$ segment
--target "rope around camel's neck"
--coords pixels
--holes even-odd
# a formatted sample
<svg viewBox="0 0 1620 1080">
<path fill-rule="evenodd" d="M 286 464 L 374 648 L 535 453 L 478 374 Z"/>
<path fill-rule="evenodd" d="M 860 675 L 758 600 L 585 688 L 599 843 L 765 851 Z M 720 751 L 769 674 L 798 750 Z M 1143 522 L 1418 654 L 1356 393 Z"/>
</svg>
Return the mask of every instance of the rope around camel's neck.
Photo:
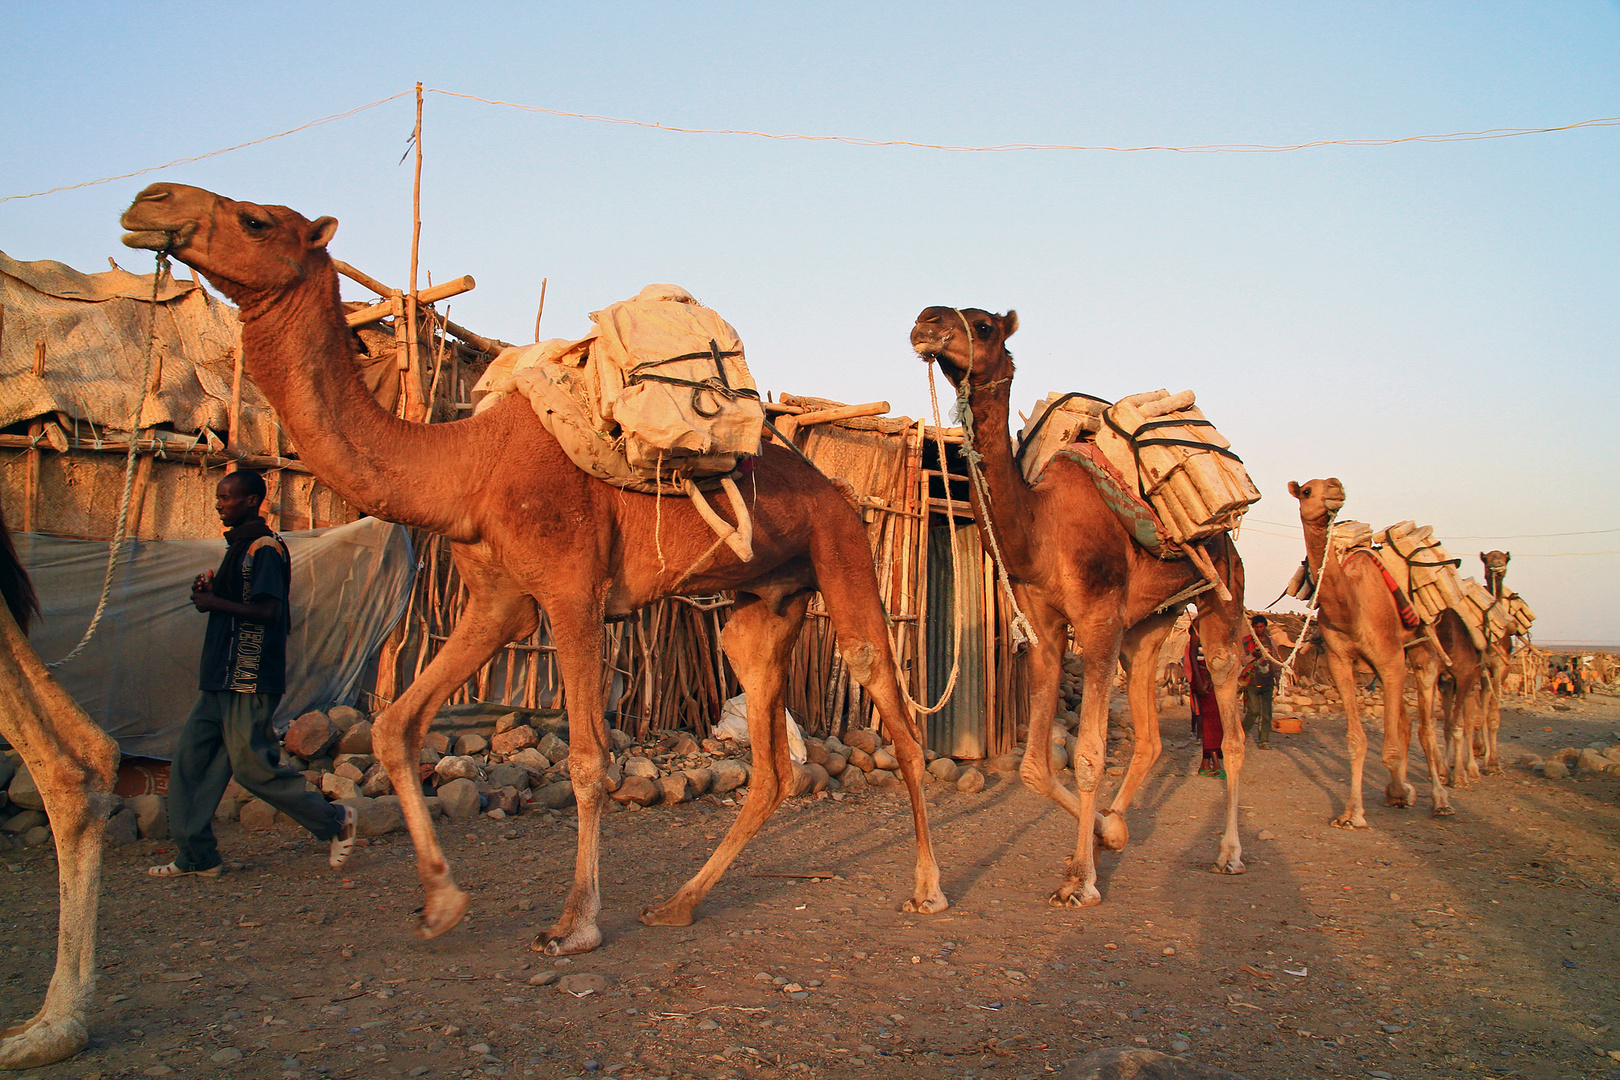
<svg viewBox="0 0 1620 1080">
<path fill-rule="evenodd" d="M 1311 602 L 1297 638 L 1286 660 L 1279 660 L 1271 651 L 1259 634 L 1254 636 L 1257 646 L 1273 664 L 1279 664 L 1279 683 L 1283 674 L 1288 674 L 1292 680 L 1292 668 L 1305 643 L 1310 625 L 1315 619 L 1320 606 L 1325 570 L 1332 546 L 1331 528 L 1338 511 L 1333 509 L 1324 523 L 1324 535 L 1323 554 L 1312 583 Z M 1309 567 L 1307 558 L 1307 572 Z"/>
</svg>

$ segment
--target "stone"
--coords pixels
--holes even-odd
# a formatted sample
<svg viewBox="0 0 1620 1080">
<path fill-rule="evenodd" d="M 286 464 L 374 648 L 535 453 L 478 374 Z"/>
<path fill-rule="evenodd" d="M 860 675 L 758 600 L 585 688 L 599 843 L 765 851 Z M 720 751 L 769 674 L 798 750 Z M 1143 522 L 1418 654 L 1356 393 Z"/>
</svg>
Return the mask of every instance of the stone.
<svg viewBox="0 0 1620 1080">
<path fill-rule="evenodd" d="M 528 984 L 534 986 L 545 986 L 555 984 L 561 976 L 561 973 L 555 970 L 539 972 L 528 979 Z"/>
<path fill-rule="evenodd" d="M 806 738 L 805 743 L 807 762 L 825 766 L 832 755 L 823 742 L 813 738 Z"/>
<path fill-rule="evenodd" d="M 5 753 L 0 753 L 0 793 L 8 787 L 18 768 L 17 762 Z"/>
<path fill-rule="evenodd" d="M 630 775 L 625 777 L 619 789 L 610 795 L 613 800 L 620 803 L 640 805 L 644 807 L 652 805 L 659 801 L 662 793 L 659 785 L 647 777 Z"/>
<path fill-rule="evenodd" d="M 710 768 L 704 767 L 688 768 L 683 771 L 689 782 L 689 788 L 692 798 L 699 798 L 708 793 L 712 786 L 714 779 L 714 773 Z"/>
<path fill-rule="evenodd" d="M 478 765 L 471 757 L 457 755 L 444 757 L 436 765 L 434 770 L 437 783 L 441 784 L 460 779 L 475 781 L 483 775 Z"/>
<path fill-rule="evenodd" d="M 661 802 L 666 805 L 677 805 L 691 800 L 690 782 L 684 772 L 663 776 L 656 781 L 661 793 Z"/>
<path fill-rule="evenodd" d="M 373 798 L 395 793 L 391 778 L 384 767 L 379 763 L 371 766 L 364 777 L 359 790 L 360 795 Z"/>
<path fill-rule="evenodd" d="M 429 747 L 424 746 L 419 753 L 419 763 L 426 765 L 435 765 L 445 756 L 440 752 Z"/>
<path fill-rule="evenodd" d="M 1544 764 L 1544 760 L 1541 756 L 1531 753 L 1520 755 L 1516 762 L 1517 765 L 1531 771 L 1540 771 Z"/>
<path fill-rule="evenodd" d="M 47 816 L 43 810 L 23 810 L 6 820 L 0 827 L 0 831 L 19 836 L 25 833 L 30 829 L 48 822 Z"/>
<path fill-rule="evenodd" d="M 555 984 L 559 990 L 566 992 L 576 997 L 581 997 L 603 991 L 608 983 L 604 976 L 593 972 L 579 972 L 560 977 Z"/>
<path fill-rule="evenodd" d="M 321 775 L 320 790 L 322 794 L 335 801 L 356 798 L 361 794 L 360 787 L 356 782 L 348 777 L 340 775 L 334 772 Z"/>
<path fill-rule="evenodd" d="M 616 791 L 622 783 L 623 773 L 617 761 L 610 761 L 604 772 L 604 787 L 609 794 Z M 565 766 L 563 772 L 564 776 L 569 775 Z"/>
<path fill-rule="evenodd" d="M 102 834 L 102 843 L 110 847 L 122 847 L 126 844 L 133 844 L 142 836 L 134 824 L 134 813 L 127 806 L 107 820 L 107 826 Z"/>
<path fill-rule="evenodd" d="M 1589 748 L 1581 751 L 1576 762 L 1574 772 L 1581 775 L 1593 775 L 1603 773 L 1610 762 L 1599 753 Z"/>
<path fill-rule="evenodd" d="M 552 762 L 542 754 L 534 746 L 518 751 L 508 757 L 508 763 L 524 768 L 537 776 L 544 774 L 552 766 Z"/>
<path fill-rule="evenodd" d="M 350 780 L 358 784 L 365 780 L 365 771 L 348 760 L 334 768 L 334 774 Z"/>
<path fill-rule="evenodd" d="M 26 810 L 44 810 L 44 803 L 29 771 L 25 765 L 19 763 L 8 787 L 9 801 L 16 806 Z"/>
<path fill-rule="evenodd" d="M 869 788 L 868 774 L 857 768 L 847 768 L 838 778 L 843 792 L 854 794 L 865 792 Z"/>
<path fill-rule="evenodd" d="M 165 796 L 151 793 L 134 796 L 126 801 L 126 805 L 135 815 L 139 834 L 143 839 L 163 839 L 169 836 L 168 820 Z M 234 797 L 229 800 L 233 802 L 240 801 Z M 242 794 L 247 795 L 244 788 Z"/>
<path fill-rule="evenodd" d="M 830 776 L 837 777 L 844 773 L 848 765 L 848 759 L 846 755 L 841 753 L 829 753 L 826 760 L 823 764 Z"/>
<path fill-rule="evenodd" d="M 831 777 L 823 765 L 812 762 L 806 762 L 803 766 L 795 764 L 795 774 L 796 782 L 802 784 L 797 793 L 819 793 L 827 790 L 831 783 Z M 803 781 L 798 780 L 802 775 Z"/>
<path fill-rule="evenodd" d="M 227 1047 L 211 1055 L 211 1060 L 218 1064 L 228 1064 L 240 1061 L 244 1055 L 242 1051 L 234 1047 Z"/>
<path fill-rule="evenodd" d="M 425 752 L 430 750 L 442 756 L 449 753 L 451 741 L 447 735 L 441 732 L 431 731 L 424 738 L 422 744 Z"/>
<path fill-rule="evenodd" d="M 453 744 L 453 754 L 470 757 L 487 752 L 490 747 L 490 742 L 483 735 L 476 733 L 466 733 L 457 737 Z"/>
<path fill-rule="evenodd" d="M 1569 769 L 1563 762 L 1555 759 L 1549 759 L 1545 761 L 1542 775 L 1548 779 L 1563 779 L 1569 777 Z"/>
<path fill-rule="evenodd" d="M 873 756 L 868 752 L 860 748 L 851 746 L 849 749 L 848 764 L 863 772 L 869 772 L 876 767 Z"/>
<path fill-rule="evenodd" d="M 24 846 L 31 847 L 41 846 L 50 840 L 51 834 L 48 825 L 38 825 L 24 832 L 21 838 Z"/>
<path fill-rule="evenodd" d="M 575 804 L 575 795 L 572 783 L 568 781 L 560 781 L 541 786 L 533 791 L 533 801 L 536 806 L 552 810 L 559 810 Z"/>
<path fill-rule="evenodd" d="M 968 767 L 961 770 L 956 782 L 957 791 L 970 794 L 981 792 L 984 790 L 986 782 L 984 774 L 978 769 L 973 767 Z"/>
<path fill-rule="evenodd" d="M 986 763 L 986 767 L 989 771 L 1003 774 L 1010 773 L 1018 773 L 1022 763 L 1022 756 L 1014 753 L 1008 753 L 995 756 Z"/>
<path fill-rule="evenodd" d="M 498 717 L 494 724 L 493 735 L 501 735 L 520 726 L 526 726 L 523 721 L 521 715 L 515 712 L 509 712 Z"/>
<path fill-rule="evenodd" d="M 282 741 L 285 751 L 307 760 L 320 756 L 337 740 L 341 732 L 324 711 L 312 710 L 301 715 L 292 721 Z"/>
<path fill-rule="evenodd" d="M 340 731 L 346 731 L 357 723 L 366 719 L 366 715 L 356 708 L 346 705 L 338 705 L 327 710 L 327 716 Z"/>
<path fill-rule="evenodd" d="M 373 754 L 339 754 L 334 757 L 334 768 L 339 769 L 347 765 L 359 770 L 363 774 L 379 761 Z"/>
<path fill-rule="evenodd" d="M 897 774 L 888 770 L 875 768 L 865 775 L 869 786 L 875 788 L 885 788 L 899 785 L 903 782 Z"/>
<path fill-rule="evenodd" d="M 831 755 L 843 755 L 847 758 L 847 745 L 840 740 L 836 736 L 830 735 L 821 741 L 823 745 Z"/>
<path fill-rule="evenodd" d="M 741 763 L 731 758 L 718 759 L 710 768 L 713 776 L 710 792 L 717 794 L 723 794 L 734 790 L 747 782 L 748 773 Z"/>
<path fill-rule="evenodd" d="M 843 744 L 852 749 L 859 749 L 869 755 L 873 754 L 882 746 L 876 732 L 866 728 L 857 728 L 848 731 L 842 740 Z"/>
<path fill-rule="evenodd" d="M 507 785 L 501 787 L 489 797 L 490 808 L 490 814 L 500 811 L 503 816 L 508 817 L 516 816 L 521 813 L 524 802 L 520 789 L 515 786 Z"/>
<path fill-rule="evenodd" d="M 567 742 L 560 738 L 553 732 L 548 732 L 541 737 L 537 750 L 553 763 L 567 759 L 569 748 Z"/>
<path fill-rule="evenodd" d="M 239 815 L 241 803 L 237 800 L 222 798 L 213 815 L 213 819 L 216 823 L 221 824 L 236 821 Z"/>
<path fill-rule="evenodd" d="M 961 771 L 956 761 L 948 757 L 938 757 L 928 765 L 928 773 L 944 783 L 955 783 L 959 778 Z"/>
<path fill-rule="evenodd" d="M 1145 1049 L 1108 1048 L 1089 1053 L 1057 1071 L 1053 1080 L 1245 1080 L 1241 1075 L 1183 1058 Z"/>
<path fill-rule="evenodd" d="M 706 753 L 712 756 L 721 756 L 725 751 L 724 744 L 719 740 L 711 737 L 707 737 L 701 740 L 700 745 L 701 749 Z"/>
<path fill-rule="evenodd" d="M 490 751 L 505 758 L 524 750 L 538 747 L 540 736 L 532 726 L 522 725 L 494 735 L 490 742 Z"/>
<path fill-rule="evenodd" d="M 372 731 L 372 723 L 368 720 L 360 720 L 344 731 L 338 739 L 336 749 L 339 754 L 373 754 Z"/>
<path fill-rule="evenodd" d="M 259 799 L 254 798 L 242 804 L 239 814 L 239 820 L 244 828 L 257 831 L 269 830 L 275 824 L 276 812 L 275 808 Z"/>
<path fill-rule="evenodd" d="M 369 837 L 404 831 L 406 826 L 402 805 L 398 796 L 390 794 L 367 800 L 364 808 L 359 810 L 358 830 L 359 835 Z"/>
<path fill-rule="evenodd" d="M 899 762 L 891 747 L 881 747 L 872 756 L 874 767 L 880 769 L 896 772 L 899 768 Z"/>
<path fill-rule="evenodd" d="M 459 777 L 443 782 L 437 789 L 437 796 L 441 801 L 446 817 L 452 820 L 466 820 L 477 816 L 482 810 L 482 798 L 476 784 L 470 779 Z"/>
<path fill-rule="evenodd" d="M 660 774 L 659 768 L 651 759 L 637 755 L 630 755 L 623 764 L 623 772 L 626 777 L 635 777 L 651 779 L 656 779 Z"/>
<path fill-rule="evenodd" d="M 511 787 L 516 790 L 526 790 L 533 782 L 535 774 L 519 765 L 503 762 L 491 766 L 489 770 L 489 782 L 500 787 Z"/>
<path fill-rule="evenodd" d="M 1068 767 L 1070 760 L 1070 756 L 1066 748 L 1062 743 L 1054 742 L 1050 747 L 1051 767 L 1053 771 L 1062 771 Z"/>
<path fill-rule="evenodd" d="M 694 755 L 700 750 L 696 741 L 688 735 L 682 734 L 676 738 L 670 750 L 674 755 L 682 757 Z"/>
</svg>

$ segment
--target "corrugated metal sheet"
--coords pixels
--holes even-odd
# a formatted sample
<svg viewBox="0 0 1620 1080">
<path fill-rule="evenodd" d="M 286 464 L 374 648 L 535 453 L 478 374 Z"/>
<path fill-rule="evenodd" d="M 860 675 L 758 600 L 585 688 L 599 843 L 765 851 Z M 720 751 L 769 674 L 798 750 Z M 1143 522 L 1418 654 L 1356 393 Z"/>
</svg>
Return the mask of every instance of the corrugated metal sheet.
<svg viewBox="0 0 1620 1080">
<path fill-rule="evenodd" d="M 955 654 L 954 603 L 959 591 L 965 602 L 959 676 L 952 697 L 941 711 L 928 717 L 927 746 L 939 753 L 962 759 L 978 759 L 987 755 L 988 714 L 989 628 L 986 617 L 984 560 L 976 524 L 969 522 L 955 526 L 960 578 L 953 578 L 950 544 L 951 526 L 941 525 L 929 529 L 928 543 L 926 652 L 927 662 L 926 697 L 929 704 L 935 701 L 949 679 Z"/>
</svg>

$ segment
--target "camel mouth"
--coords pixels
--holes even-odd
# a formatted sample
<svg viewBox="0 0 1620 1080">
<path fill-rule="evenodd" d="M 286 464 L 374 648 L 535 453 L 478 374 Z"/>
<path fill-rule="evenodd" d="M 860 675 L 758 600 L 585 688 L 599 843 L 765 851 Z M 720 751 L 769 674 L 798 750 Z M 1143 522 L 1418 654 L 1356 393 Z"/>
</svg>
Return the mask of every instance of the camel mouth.
<svg viewBox="0 0 1620 1080">
<path fill-rule="evenodd" d="M 943 343 L 939 343 L 923 341 L 915 341 L 912 345 L 914 351 L 921 360 L 926 363 L 931 363 L 940 358 L 943 352 Z"/>
<path fill-rule="evenodd" d="M 127 231 L 121 238 L 122 243 L 129 248 L 167 252 L 174 250 L 176 236 L 174 232 L 153 230 Z"/>
</svg>

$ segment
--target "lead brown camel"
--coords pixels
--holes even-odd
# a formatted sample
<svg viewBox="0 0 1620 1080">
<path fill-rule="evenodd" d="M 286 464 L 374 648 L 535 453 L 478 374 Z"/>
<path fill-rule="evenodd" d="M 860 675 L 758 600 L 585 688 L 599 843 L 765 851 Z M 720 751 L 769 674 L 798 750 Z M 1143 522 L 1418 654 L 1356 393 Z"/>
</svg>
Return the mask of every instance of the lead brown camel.
<svg viewBox="0 0 1620 1080">
<path fill-rule="evenodd" d="M 912 804 L 917 846 L 914 890 L 903 909 L 932 914 L 948 907 L 931 847 L 921 786 L 924 754 L 902 707 L 869 547 L 858 515 L 826 477 L 788 449 L 768 445 L 744 486 L 752 506 L 755 557 L 745 564 L 720 545 L 687 500 L 659 500 L 604 484 L 575 467 L 520 394 L 468 420 L 430 425 L 404 422 L 378 407 L 358 376 L 328 246 L 338 223 L 328 216 L 312 222 L 285 207 L 236 202 L 192 186 L 157 184 L 144 190 L 123 217 L 127 245 L 169 252 L 201 273 L 240 307 L 244 367 L 272 403 L 303 459 L 323 482 L 366 513 L 446 536 L 470 596 L 464 614 L 431 664 L 375 721 L 374 742 L 402 803 L 426 896 L 418 935 L 429 939 L 454 928 L 467 907 L 435 834 L 416 773 L 420 744 L 437 709 L 505 643 L 533 632 L 542 607 L 549 617 L 570 712 L 570 770 L 578 808 L 579 838 L 573 885 L 558 921 L 533 944 L 551 955 L 585 952 L 600 945 L 599 836 L 610 744 L 603 710 L 603 624 L 668 595 L 735 590 L 739 596 L 721 642 L 748 695 L 748 726 L 756 757 L 746 804 L 706 864 L 669 899 L 641 914 L 648 925 L 684 925 L 731 861 L 790 791 L 792 782 L 783 693 L 786 666 L 812 591 L 821 590 L 852 676 L 871 693 L 899 761 Z"/>
<path fill-rule="evenodd" d="M 975 484 L 971 496 L 981 536 L 991 527 L 1018 602 L 1032 624 L 1038 642 L 1030 648 L 1030 729 L 1020 776 L 1027 787 L 1054 800 L 1081 823 L 1075 853 L 1050 904 L 1085 908 L 1099 903 L 1093 832 L 1112 850 L 1122 850 L 1129 838 L 1123 814 L 1160 752 L 1156 682 L 1158 653 L 1180 609 L 1158 610 L 1201 577 L 1188 560 L 1161 560 L 1138 546 L 1104 502 L 1089 471 L 1061 455 L 1052 460 L 1035 486 L 1026 482 L 1012 451 L 1008 425 L 1010 388 L 1015 366 L 1005 344 L 1019 325 L 1015 311 L 1000 316 L 980 309 L 927 308 L 919 315 L 909 338 L 916 353 L 939 368 L 967 399 L 972 427 L 972 452 L 978 453 L 988 493 L 987 506 Z M 1213 870 L 1233 874 L 1244 872 L 1237 823 L 1237 803 L 1245 740 L 1237 700 L 1244 613 L 1242 563 L 1225 534 L 1206 546 L 1233 599 L 1223 602 L 1211 591 L 1199 595 L 1197 619 L 1222 718 L 1227 794 L 1226 821 Z M 1085 674 L 1075 761 L 1076 792 L 1069 791 L 1054 779 L 1047 747 L 1058 701 L 1062 657 L 1071 628 L 1082 651 Z M 1097 814 L 1098 788 L 1104 772 L 1108 701 L 1116 664 L 1125 663 L 1135 741 L 1131 762 L 1111 806 Z"/>
<path fill-rule="evenodd" d="M 1420 739 L 1430 771 L 1434 815 L 1453 814 L 1444 782 L 1446 768 L 1432 718 L 1440 660 L 1426 644 L 1416 644 L 1417 632 L 1403 626 L 1395 601 L 1375 558 L 1324 559 L 1331 521 L 1345 502 L 1344 487 L 1336 477 L 1289 483 L 1288 491 L 1298 500 L 1310 574 L 1321 573 L 1314 598 L 1328 665 L 1345 710 L 1351 774 L 1347 806 L 1331 823 L 1338 827 L 1367 828 L 1361 791 L 1367 743 L 1356 694 L 1354 664 L 1360 658 L 1376 671 L 1383 688 L 1385 707 L 1382 759 L 1391 773 L 1385 799 L 1389 806 L 1410 807 L 1416 803 L 1416 790 L 1406 779 L 1411 732 L 1405 711 L 1404 692 L 1409 662 L 1417 678 Z M 1443 619 L 1437 628 L 1443 648 L 1468 636 L 1454 612 L 1451 619 Z"/>
<path fill-rule="evenodd" d="M 1483 746 L 1476 748 L 1484 758 L 1483 772 L 1487 774 L 1501 774 L 1503 770 L 1500 762 L 1498 742 L 1504 681 L 1508 672 L 1512 645 L 1512 633 L 1506 633 L 1498 637 L 1491 634 L 1490 623 L 1486 621 L 1487 645 L 1485 656 L 1486 673 L 1481 729 Z M 1479 554 L 1483 566 L 1487 587 L 1498 604 L 1512 594 L 1505 588 L 1505 574 L 1512 555 L 1500 549 Z"/>
<path fill-rule="evenodd" d="M 28 623 L 37 612 L 32 588 L 16 554 L 4 521 L 0 519 L 0 692 L 0 736 L 18 751 L 42 798 L 55 840 L 59 881 L 59 910 L 56 964 L 41 1009 L 25 1023 L 0 1031 L 0 1068 L 25 1070 L 72 1056 L 88 1044 L 86 1016 L 95 988 L 96 929 L 101 871 L 102 839 L 119 755 L 115 741 L 98 727 L 52 677 L 25 637 Z"/>
</svg>

